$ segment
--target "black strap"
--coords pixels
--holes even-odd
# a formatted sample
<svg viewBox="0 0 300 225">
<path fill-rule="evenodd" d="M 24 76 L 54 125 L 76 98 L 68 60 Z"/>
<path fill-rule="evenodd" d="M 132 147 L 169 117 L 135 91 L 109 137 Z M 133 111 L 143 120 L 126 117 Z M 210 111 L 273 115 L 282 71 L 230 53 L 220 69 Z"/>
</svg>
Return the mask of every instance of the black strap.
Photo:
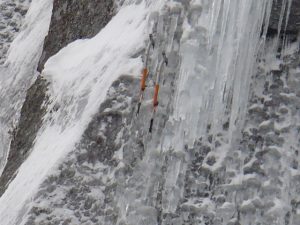
<svg viewBox="0 0 300 225">
<path fill-rule="evenodd" d="M 149 133 L 152 133 L 152 128 L 154 119 L 152 117 L 150 121 Z"/>
<path fill-rule="evenodd" d="M 141 105 L 141 101 L 140 103 L 139 101 L 137 110 L 136 115 L 137 116 L 139 114 Z"/>
</svg>

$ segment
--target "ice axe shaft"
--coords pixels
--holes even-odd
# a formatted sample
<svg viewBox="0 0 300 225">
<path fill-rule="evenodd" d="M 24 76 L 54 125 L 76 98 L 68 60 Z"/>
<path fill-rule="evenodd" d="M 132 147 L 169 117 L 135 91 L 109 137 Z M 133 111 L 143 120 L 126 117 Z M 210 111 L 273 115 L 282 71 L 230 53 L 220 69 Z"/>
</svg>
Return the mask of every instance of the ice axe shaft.
<svg viewBox="0 0 300 225">
<path fill-rule="evenodd" d="M 149 133 L 152 133 L 152 130 L 154 118 L 151 118 L 150 122 Z"/>
<path fill-rule="evenodd" d="M 148 69 L 146 68 L 145 67 L 142 71 L 142 75 L 140 87 L 141 91 L 144 91 L 146 87 L 146 82 L 148 75 Z"/>
<path fill-rule="evenodd" d="M 138 115 L 140 110 L 141 104 L 141 103 L 143 100 L 144 90 L 145 92 L 146 86 L 146 80 L 148 76 L 148 69 L 146 68 L 145 67 L 142 71 L 142 76 L 140 86 L 140 92 L 138 106 L 137 110 L 136 115 Z"/>
<path fill-rule="evenodd" d="M 137 116 L 139 114 L 141 105 L 141 101 L 140 103 L 139 101 L 137 110 L 136 115 Z"/>
<path fill-rule="evenodd" d="M 139 114 L 142 101 L 143 101 L 144 92 L 147 86 L 146 83 L 149 74 L 148 67 L 149 56 L 151 45 L 154 49 L 155 44 L 152 33 L 151 35 L 150 33 L 149 37 L 150 41 L 149 42 L 145 53 L 144 66 L 143 70 L 142 71 L 142 75 L 140 85 L 140 92 L 138 106 L 136 114 L 136 117 Z"/>
<path fill-rule="evenodd" d="M 155 86 L 155 88 L 153 100 L 153 107 L 159 106 L 158 105 L 158 100 L 159 86 L 157 83 Z"/>
<path fill-rule="evenodd" d="M 152 117 L 150 121 L 149 133 L 152 133 L 152 131 L 154 120 L 155 115 L 156 111 L 156 106 L 153 110 Z"/>
<path fill-rule="evenodd" d="M 157 69 L 156 74 L 156 78 L 154 91 L 153 100 L 153 112 L 152 117 L 150 121 L 149 133 L 152 133 L 152 130 L 155 116 L 158 104 L 159 104 L 158 99 L 159 92 L 160 86 L 159 87 L 161 73 L 162 73 L 164 63 L 167 67 L 168 63 L 168 60 L 166 56 L 165 52 L 162 52 L 162 58 L 160 63 Z"/>
</svg>

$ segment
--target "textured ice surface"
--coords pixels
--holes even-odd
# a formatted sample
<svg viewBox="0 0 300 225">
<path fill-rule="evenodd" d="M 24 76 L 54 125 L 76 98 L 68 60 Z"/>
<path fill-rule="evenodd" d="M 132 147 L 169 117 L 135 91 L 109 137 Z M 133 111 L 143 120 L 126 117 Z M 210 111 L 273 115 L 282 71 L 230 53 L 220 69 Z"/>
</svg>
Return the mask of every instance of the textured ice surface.
<svg viewBox="0 0 300 225">
<path fill-rule="evenodd" d="M 190 1 L 132 1 L 120 2 L 119 14 L 93 39 L 75 41 L 47 61 L 43 74 L 51 83 L 49 94 L 52 101 L 42 129 L 31 154 L 0 200 L 0 213 L 3 224 L 38 224 L 48 219 L 49 223 L 94 224 L 141 224 L 154 225 L 158 224 L 245 225 L 255 224 L 268 225 L 299 224 L 300 201 L 299 192 L 300 175 L 298 170 L 299 158 L 299 62 L 298 46 L 284 43 L 281 54 L 277 56 L 278 39 L 266 41 L 265 31 L 260 37 L 263 23 L 267 23 L 271 8 L 271 1 L 241 0 L 194 0 Z M 156 47 L 150 58 L 150 70 L 149 83 L 139 117 L 126 118 L 134 111 L 134 100 L 125 97 L 135 95 L 131 89 L 134 81 L 123 80 L 113 83 L 122 73 L 138 75 L 142 66 L 140 55 L 147 43 L 147 35 L 151 32 L 153 21 L 157 21 Z M 148 135 L 149 119 L 151 115 L 152 79 L 163 49 L 169 58 L 169 66 L 165 68 L 159 98 L 159 106 L 154 122 L 153 133 Z M 106 94 L 108 99 L 98 112 L 100 104 L 104 101 Z"/>
<path fill-rule="evenodd" d="M 9 47 L 15 36 L 20 30 L 23 23 L 23 20 L 26 13 L 30 4 L 31 0 L 3 0 L 5 1 L 0 1 L 0 64 L 3 64 L 5 61 Z"/>
<path fill-rule="evenodd" d="M 177 131 L 178 136 L 174 140 L 178 146 L 178 138 L 184 133 L 187 138 L 179 138 L 183 141 L 192 146 L 196 138 L 205 133 L 208 125 L 212 128 L 212 133 L 222 129 L 222 126 L 228 122 L 228 141 L 231 142 L 231 137 L 234 132 L 238 132 L 244 120 L 246 106 L 248 97 L 250 78 L 254 71 L 255 56 L 259 47 L 259 40 L 261 27 L 264 21 L 264 16 L 270 5 L 269 1 L 230 1 L 203 1 L 200 10 L 193 9 L 197 6 L 192 0 L 188 17 L 185 19 L 183 28 L 186 32 L 181 42 L 181 50 L 182 62 L 179 75 L 178 86 L 176 93 L 174 120 L 180 120 L 181 128 Z M 183 142 L 179 148 L 182 148 Z"/>
</svg>

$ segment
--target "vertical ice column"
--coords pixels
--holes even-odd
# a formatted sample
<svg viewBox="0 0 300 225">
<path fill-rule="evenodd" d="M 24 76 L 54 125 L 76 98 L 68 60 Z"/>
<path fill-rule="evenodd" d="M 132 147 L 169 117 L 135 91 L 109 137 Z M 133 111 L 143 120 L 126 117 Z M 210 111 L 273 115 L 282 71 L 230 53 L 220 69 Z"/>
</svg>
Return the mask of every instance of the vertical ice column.
<svg viewBox="0 0 300 225">
<path fill-rule="evenodd" d="M 234 0 L 214 0 L 212 1 L 191 1 L 190 6 L 190 10 L 184 24 L 184 28 L 185 32 L 182 39 L 181 48 L 182 65 L 179 77 L 175 103 L 174 119 L 180 121 L 183 125 L 177 132 L 185 134 L 184 142 L 192 145 L 194 140 L 205 132 L 205 129 L 210 123 L 213 134 L 222 129 L 222 125 L 227 122 L 229 125 L 228 140 L 230 141 L 232 133 L 236 130 L 243 124 L 249 89 L 250 81 L 260 41 L 260 35 L 263 23 L 267 21 L 272 1 L 266 0 L 259 1 L 253 0 L 246 1 Z M 202 10 L 193 10 L 194 6 L 201 3 Z"/>
</svg>

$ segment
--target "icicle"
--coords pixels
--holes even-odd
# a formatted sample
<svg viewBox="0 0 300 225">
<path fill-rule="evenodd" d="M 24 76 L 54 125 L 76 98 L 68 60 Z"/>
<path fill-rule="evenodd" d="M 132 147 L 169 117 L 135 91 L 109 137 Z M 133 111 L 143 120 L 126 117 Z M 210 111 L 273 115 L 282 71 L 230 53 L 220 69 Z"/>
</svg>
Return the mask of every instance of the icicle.
<svg viewBox="0 0 300 225">
<path fill-rule="evenodd" d="M 290 13 L 291 8 L 292 0 L 286 0 L 289 1 L 285 4 L 287 4 L 287 9 L 285 15 L 285 20 L 284 35 L 286 32 L 287 28 L 289 19 Z M 283 46 L 281 50 L 281 57 L 283 57 L 283 54 L 282 54 L 286 46 L 287 42 L 286 38 L 288 37 L 285 34 L 282 41 L 282 46 Z"/>
<path fill-rule="evenodd" d="M 258 1 L 245 1 L 229 0 L 215 1 L 207 2 L 208 9 L 203 11 L 198 16 L 198 20 L 210 18 L 209 26 L 199 28 L 194 24 L 189 24 L 190 36 L 188 39 L 184 39 L 181 45 L 182 64 L 178 82 L 178 89 L 176 93 L 176 103 L 174 110 L 177 120 L 184 119 L 184 127 L 188 128 L 187 142 L 190 144 L 198 135 L 204 131 L 208 124 L 211 124 L 211 132 L 215 133 L 221 130 L 224 123 L 230 118 L 229 132 L 229 139 L 233 132 L 239 129 L 245 117 L 250 81 L 258 50 L 265 41 L 261 42 L 260 35 L 263 24 L 265 25 L 264 30 L 266 36 L 269 17 L 271 10 L 272 2 L 268 0 Z M 205 40 L 208 40 L 208 44 L 204 47 L 205 43 L 201 42 L 203 35 Z"/>
<path fill-rule="evenodd" d="M 277 30 L 277 36 L 276 40 L 278 44 L 277 45 L 279 44 L 280 35 L 283 21 L 284 15 L 285 15 L 286 3 L 287 0 L 282 0 L 281 4 L 281 8 L 279 20 Z"/>
<path fill-rule="evenodd" d="M 273 1 L 267 1 L 265 9 L 264 8 L 265 14 L 263 22 L 263 27 L 262 40 L 261 38 L 262 42 L 261 41 L 260 46 L 264 45 L 264 44 L 266 40 L 267 31 L 268 31 L 270 17 L 272 9 L 273 3 Z"/>
<path fill-rule="evenodd" d="M 290 13 L 292 2 L 294 0 L 288 0 L 288 4 L 287 2 L 288 6 L 286 14 L 285 26 L 284 30 L 286 33 L 286 31 L 288 24 Z"/>
<path fill-rule="evenodd" d="M 211 4 L 209 15 L 210 15 L 210 28 L 208 40 L 209 40 L 208 49 L 211 50 L 213 42 L 213 37 L 215 33 L 217 28 L 217 24 L 221 8 L 222 1 L 220 0 L 213 0 Z"/>
</svg>

